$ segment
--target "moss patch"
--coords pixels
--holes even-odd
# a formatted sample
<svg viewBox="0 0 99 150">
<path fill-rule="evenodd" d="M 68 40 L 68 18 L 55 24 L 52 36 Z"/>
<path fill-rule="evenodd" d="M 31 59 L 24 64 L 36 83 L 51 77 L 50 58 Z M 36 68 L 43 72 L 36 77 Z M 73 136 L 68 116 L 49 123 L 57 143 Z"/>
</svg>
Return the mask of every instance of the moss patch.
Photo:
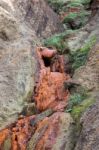
<svg viewBox="0 0 99 150">
<path fill-rule="evenodd" d="M 84 92 L 80 93 L 75 92 L 77 93 L 70 94 L 72 95 L 70 96 L 68 105 L 66 109 L 66 112 L 72 112 L 74 106 L 76 106 L 80 104 L 87 96 L 88 95 Z"/>
<path fill-rule="evenodd" d="M 81 3 L 73 1 L 74 2 L 69 3 L 66 7 L 69 8 L 79 8 L 77 7 L 81 8 L 85 8 L 84 7 Z"/>
<path fill-rule="evenodd" d="M 72 7 L 72 6 L 76 7 L 74 6 L 79 6 L 77 7 L 84 5 L 84 6 L 88 5 L 91 1 L 92 0 L 47 0 L 47 1 L 52 8 L 58 13 L 64 10 L 64 6 L 66 8 L 68 4 Z"/>
<path fill-rule="evenodd" d="M 81 116 L 81 114 L 85 112 L 86 109 L 92 105 L 95 101 L 96 100 L 90 99 L 85 99 L 84 101 L 77 106 L 74 106 L 71 112 L 72 115 L 75 120 L 78 120 Z"/>
<path fill-rule="evenodd" d="M 69 13 L 64 19 L 63 22 L 64 23 L 68 25 L 74 29 L 78 29 L 79 28 L 86 24 L 86 23 L 88 20 L 88 18 L 90 14 L 91 13 L 84 10 L 81 11 L 77 12 L 73 12 Z"/>
<path fill-rule="evenodd" d="M 72 62 L 72 69 L 74 70 L 80 67 L 81 66 L 85 65 L 85 64 L 87 60 L 88 54 L 90 50 L 95 43 L 96 41 L 96 37 L 95 36 L 93 37 L 86 43 L 85 43 L 83 47 L 80 48 L 82 49 L 79 49 L 74 52 L 70 54 L 70 58 Z"/>
<path fill-rule="evenodd" d="M 72 0 L 74 1 L 82 4 L 85 5 L 89 4 L 91 1 L 92 0 Z"/>
<path fill-rule="evenodd" d="M 63 8 L 65 3 L 71 0 L 47 0 L 49 4 L 54 10 L 55 12 L 59 13 L 62 9 Z"/>
<path fill-rule="evenodd" d="M 66 38 L 70 36 L 70 35 L 74 33 L 74 31 L 72 30 L 68 30 L 63 33 L 57 34 L 47 39 L 43 42 L 44 44 L 44 46 L 49 47 L 55 47 L 58 51 L 60 54 L 64 54 L 66 49 L 68 49 L 68 45 L 66 41 Z"/>
</svg>

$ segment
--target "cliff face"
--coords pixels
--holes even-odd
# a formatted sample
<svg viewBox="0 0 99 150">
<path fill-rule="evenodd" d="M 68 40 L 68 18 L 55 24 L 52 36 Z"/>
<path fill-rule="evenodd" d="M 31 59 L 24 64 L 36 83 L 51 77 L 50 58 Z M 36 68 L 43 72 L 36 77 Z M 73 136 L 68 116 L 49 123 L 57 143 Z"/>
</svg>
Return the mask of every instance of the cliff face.
<svg viewBox="0 0 99 150">
<path fill-rule="evenodd" d="M 0 129 L 4 128 L 7 125 L 12 122 L 16 120 L 17 117 L 19 112 L 21 112 L 25 104 L 27 104 L 27 100 L 25 99 L 30 99 L 32 95 L 35 83 L 35 78 L 38 74 L 37 69 L 39 70 L 37 63 L 37 58 L 35 50 L 35 46 L 40 44 L 39 40 L 37 36 L 40 36 L 41 38 L 46 37 L 57 31 L 61 30 L 61 25 L 57 16 L 48 6 L 43 0 L 38 1 L 24 0 L 1 0 L 0 3 Z"/>
<path fill-rule="evenodd" d="M 99 0 L 87 1 L 81 0 L 83 1 L 75 1 L 77 2 L 75 5 L 74 1 L 65 0 L 63 1 L 54 1 L 48 0 L 50 4 L 54 9 L 54 10 L 58 12 L 62 18 L 63 21 L 65 17 L 65 21 L 67 28 L 71 29 L 70 26 L 72 27 L 79 28 L 78 24 L 82 22 L 82 20 L 76 19 L 79 17 L 79 13 L 80 13 L 83 8 L 87 11 L 91 10 L 91 16 L 90 14 L 89 18 L 83 27 L 81 28 L 77 31 L 73 28 L 73 32 L 69 37 L 65 35 L 64 38 L 63 42 L 67 42 L 67 47 L 70 51 L 70 52 L 73 57 L 74 61 L 72 67 L 74 70 L 73 75 L 73 79 L 78 83 L 85 89 L 85 93 L 87 92 L 88 96 L 84 101 L 77 105 L 72 108 L 71 113 L 76 121 L 77 125 L 77 126 L 81 125 L 81 126 L 78 137 L 76 140 L 77 143 L 74 145 L 76 145 L 74 149 L 77 150 L 95 150 L 99 149 L 99 133 L 97 132 L 99 129 L 99 120 L 98 118 L 99 114 L 98 110 L 99 104 L 99 56 Z M 46 45 L 54 44 L 52 45 L 58 46 L 53 42 L 51 41 L 52 39 L 48 41 Z M 72 97 L 72 100 L 77 101 L 77 96 L 76 98 Z M 76 90 L 80 91 L 78 86 Z M 76 4 L 80 5 L 79 6 L 78 8 Z M 76 14 L 76 18 L 75 20 L 75 15 L 73 14 Z M 62 4 L 58 7 L 59 5 L 57 4 Z M 84 7 L 82 8 L 82 3 Z M 89 2 L 89 6 L 87 5 Z M 53 37 L 53 39 L 55 38 L 57 37 Z M 78 128 L 79 131 L 79 127 L 76 128 Z"/>
<path fill-rule="evenodd" d="M 94 11 L 95 15 L 91 18 L 91 20 L 87 26 L 86 25 L 85 30 L 86 28 L 90 30 L 88 37 L 89 38 L 93 36 L 97 37 L 96 38 L 96 41 L 94 45 L 89 52 L 86 64 L 77 70 L 76 71 L 74 75 L 74 79 L 77 81 L 84 87 L 88 90 L 90 96 L 89 97 L 90 100 L 93 101 L 93 105 L 87 109 L 85 111 L 82 115 L 80 121 L 81 125 L 82 123 L 82 128 L 79 139 L 77 142 L 77 144 L 75 150 L 79 150 L 77 149 L 84 150 L 95 150 L 99 149 L 99 132 L 97 132 L 99 128 L 99 117 L 98 119 L 99 113 L 99 75 L 99 8 L 97 9 L 94 8 L 97 8 L 99 6 L 99 2 L 98 1 L 93 3 Z M 87 103 L 87 100 L 86 101 Z"/>
<path fill-rule="evenodd" d="M 1 0 L 0 3 L 0 131 L 0 150 L 55 150 L 98 150 L 99 148 L 99 93 L 99 18 L 99 0 L 47 0 L 47 2 L 43 0 Z M 53 7 L 53 10 L 49 7 Z"/>
</svg>

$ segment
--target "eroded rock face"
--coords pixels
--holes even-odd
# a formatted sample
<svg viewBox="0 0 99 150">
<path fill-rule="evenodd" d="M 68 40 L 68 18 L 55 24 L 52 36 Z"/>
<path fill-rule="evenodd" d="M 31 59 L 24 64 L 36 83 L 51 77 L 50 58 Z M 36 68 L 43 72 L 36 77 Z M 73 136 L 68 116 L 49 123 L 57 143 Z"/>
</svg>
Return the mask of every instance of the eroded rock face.
<svg viewBox="0 0 99 150">
<path fill-rule="evenodd" d="M 47 58 L 51 60 L 56 54 L 56 50 L 43 47 L 38 47 L 37 50 L 40 68 L 40 74 L 39 78 L 38 83 L 36 86 L 34 97 L 34 101 L 36 102 L 36 109 L 40 111 L 44 111 L 42 113 L 30 116 L 19 116 L 22 117 L 18 119 L 15 123 L 11 124 L 8 128 L 1 131 L 0 134 L 0 149 L 5 150 L 6 145 L 8 144 L 10 148 L 8 149 L 16 150 L 20 149 L 24 150 L 29 149 L 29 150 L 36 149 L 40 150 L 45 149 L 60 150 L 64 148 L 64 149 L 71 150 L 73 146 L 74 143 L 72 142 L 73 136 L 74 123 L 73 120 L 69 114 L 67 113 L 62 112 L 66 106 L 68 100 L 69 92 L 67 88 L 65 90 L 64 82 L 70 78 L 68 74 L 65 74 L 61 68 L 61 64 L 62 65 L 64 61 L 62 55 L 61 57 L 61 61 L 58 62 L 60 67 L 58 68 L 58 72 L 56 72 L 57 68 L 57 65 L 53 64 L 55 69 L 55 72 L 51 72 L 51 68 L 50 67 L 51 63 L 49 63 L 49 66 L 46 66 L 46 61 L 44 61 L 44 58 Z"/>
<path fill-rule="evenodd" d="M 99 112 L 99 75 L 99 29 L 98 31 L 99 25 L 99 9 L 97 6 L 97 2 L 99 1 L 94 1 L 95 11 L 95 15 L 90 22 L 86 27 L 87 31 L 91 31 L 87 34 L 88 38 L 89 38 L 93 36 L 97 37 L 96 38 L 96 42 L 90 51 L 87 59 L 87 63 L 83 66 L 76 70 L 75 74 L 74 75 L 74 79 L 80 83 L 83 87 L 87 89 L 89 93 L 91 98 L 93 98 L 94 102 L 94 103 L 90 108 L 85 111 L 80 120 L 80 121 L 82 125 L 82 129 L 78 140 L 76 145 L 75 150 L 95 150 L 99 149 Z"/>
<path fill-rule="evenodd" d="M 41 73 L 39 85 L 35 99 L 37 104 L 37 109 L 41 111 L 46 109 L 48 108 L 52 108 L 56 110 L 59 109 L 59 110 L 64 108 L 67 104 L 68 94 L 68 89 L 67 92 L 64 86 L 64 82 L 68 79 L 68 75 L 67 78 L 65 74 L 62 74 L 58 72 L 57 73 L 55 72 L 50 72 L 50 70 L 48 69 L 44 69 L 46 70 L 42 70 Z"/>
<path fill-rule="evenodd" d="M 71 150 L 73 146 L 73 126 L 74 128 L 72 117 L 71 119 L 70 115 L 62 112 L 58 112 L 54 114 L 50 117 L 49 118 L 47 117 L 41 122 L 38 123 L 37 128 L 34 135 L 32 137 L 28 144 L 27 149 L 28 150 L 43 150 L 47 149 L 56 150 L 63 150 L 61 149 Z"/>
<path fill-rule="evenodd" d="M 79 140 L 78 140 L 75 150 L 98 150 L 99 148 L 99 101 L 97 98 L 97 102 L 88 110 L 84 114 L 81 119 L 82 127 L 82 129 Z"/>
<path fill-rule="evenodd" d="M 37 69 L 39 70 L 37 61 L 37 57 L 35 49 L 36 44 L 41 44 L 36 36 L 38 29 L 41 34 L 44 30 L 44 35 L 47 36 L 52 33 L 56 31 L 59 29 L 57 25 L 55 27 L 54 21 L 55 23 L 55 16 L 57 19 L 57 17 L 50 8 L 45 8 L 48 6 L 44 3 L 46 2 L 41 1 L 38 3 L 38 1 L 17 0 L 1 0 L 0 3 L 0 129 L 4 128 L 4 127 L 17 119 L 18 113 L 20 113 L 27 102 L 26 98 L 27 99 L 29 99 L 33 93 L 33 91 L 35 83 L 35 77 L 39 77 L 37 75 Z M 41 28 L 40 24 L 44 24 L 42 22 L 42 18 L 43 16 L 48 17 L 49 12 L 51 16 L 52 15 L 49 20 L 48 24 L 46 24 L 46 28 L 50 21 L 51 24 L 52 25 L 48 27 L 49 31 L 45 30 L 45 26 Z M 32 27 L 34 23 L 32 20 L 34 17 L 36 21 L 36 24 Z M 41 18 L 40 16 L 40 12 L 43 12 L 41 13 Z M 52 29 L 52 26 L 54 26 L 54 29 Z M 37 7 L 37 11 L 35 10 Z M 38 20 L 35 18 L 39 18 Z M 40 2 L 41 5 L 39 5 Z M 40 35 L 43 36 L 43 34 Z"/>
<path fill-rule="evenodd" d="M 36 55 L 32 56 L 32 52 L 34 49 L 31 44 L 30 40 L 30 38 L 32 42 L 32 38 L 31 36 L 28 38 L 21 37 L 21 36 L 22 32 L 20 30 L 20 29 L 16 22 L 14 22 L 9 16 L 5 16 L 7 17 L 3 19 L 5 20 L 1 25 L 1 30 L 0 28 L 1 33 L 0 38 L 1 36 L 0 43 L 0 108 L 1 106 L 0 113 L 0 129 L 5 127 L 5 125 L 7 125 L 13 121 L 17 118 L 17 114 L 21 111 L 24 106 L 26 102 L 26 98 L 32 93 L 34 85 L 34 75 L 36 72 L 36 61 L 35 56 Z M 19 34 L 19 30 L 21 33 L 21 34 Z M 6 26 L 5 24 L 6 22 Z"/>
<path fill-rule="evenodd" d="M 35 99 L 37 109 L 40 111 L 47 110 L 45 109 L 52 108 L 54 110 L 64 110 L 64 107 L 66 107 L 68 99 L 69 93 L 68 89 L 65 89 L 64 82 L 65 84 L 65 81 L 70 79 L 70 76 L 67 74 L 65 74 L 65 69 L 61 67 L 63 67 L 64 61 L 63 57 L 59 55 L 58 59 L 61 61 L 55 62 L 58 64 L 51 64 L 51 58 L 55 56 L 56 55 L 56 51 L 52 49 L 52 50 L 45 48 L 37 48 L 37 50 L 39 61 L 41 67 L 40 74 L 37 86 L 36 87 L 34 98 L 34 101 Z M 47 62 L 46 63 L 46 58 L 48 60 L 49 58 L 49 62 Z M 54 68 L 54 70 L 52 69 L 50 68 Z"/>
<path fill-rule="evenodd" d="M 79 82 L 82 86 L 86 88 L 90 91 L 98 91 L 99 87 L 99 44 L 97 43 L 92 49 L 89 55 L 89 56 L 86 66 L 84 66 L 80 68 L 77 70 L 76 71 L 74 75 L 74 79 Z"/>
<path fill-rule="evenodd" d="M 17 0 L 17 1 L 14 0 L 14 3 L 17 5 L 18 11 L 20 10 L 20 13 L 19 16 L 23 18 L 22 20 L 26 21 L 27 25 L 36 32 L 36 34 L 39 38 L 41 37 L 46 38 L 50 36 L 55 33 L 59 32 L 63 30 L 63 27 L 58 17 L 54 12 L 48 5 L 46 2 L 47 1 L 41 0 L 23 0 L 25 1 L 21 0 Z M 19 13 L 19 12 L 16 12 L 18 13 Z"/>
<path fill-rule="evenodd" d="M 48 110 L 36 116 L 34 116 L 26 117 L 22 119 L 20 119 L 10 128 L 6 129 L 1 132 L 0 133 L 0 148 L 3 150 L 5 150 L 5 148 L 15 150 L 20 150 L 18 149 L 27 150 L 43 150 L 48 149 L 55 150 L 59 150 L 63 149 L 70 150 L 72 149 L 74 145 L 73 141 L 74 135 L 74 130 L 75 126 L 73 120 L 70 115 L 70 114 L 62 112 L 58 112 L 53 114 L 53 112 L 52 110 Z"/>
<path fill-rule="evenodd" d="M 79 46 L 76 42 L 75 43 L 73 46 L 78 46 L 79 49 L 83 44 L 84 46 L 84 42 L 87 43 L 93 38 L 95 38 L 95 42 L 93 47 L 92 47 L 90 51 L 87 59 L 87 63 L 86 64 L 75 71 L 74 76 L 73 78 L 79 82 L 82 86 L 86 88 L 90 91 L 95 91 L 99 89 L 99 9 L 98 9 L 96 14 L 95 14 L 87 25 L 82 29 L 83 33 L 86 33 L 82 37 L 80 41 L 81 41 L 82 41 L 82 45 L 81 46 L 81 42 L 80 42 Z M 75 39 L 78 39 L 79 35 L 78 33 L 78 37 L 76 33 L 77 38 L 76 36 L 75 38 L 74 41 L 77 41 Z M 91 41 L 91 43 L 90 46 L 92 43 Z M 85 40 L 86 38 L 86 42 Z"/>
<path fill-rule="evenodd" d="M 0 149 L 5 150 L 5 145 L 8 149 L 9 146 L 9 149 L 15 150 L 16 148 L 16 150 L 23 149 L 21 150 L 26 150 L 26 148 L 28 141 L 33 133 L 35 132 L 36 128 L 38 123 L 44 119 L 46 117 L 50 116 L 53 112 L 50 110 L 48 110 L 40 114 L 35 116 L 36 115 L 34 115 L 20 119 L 15 123 L 11 125 L 8 129 L 5 129 L 0 132 Z M 6 146 L 9 145 L 8 147 Z M 9 142 L 6 142 L 7 141 Z"/>
</svg>

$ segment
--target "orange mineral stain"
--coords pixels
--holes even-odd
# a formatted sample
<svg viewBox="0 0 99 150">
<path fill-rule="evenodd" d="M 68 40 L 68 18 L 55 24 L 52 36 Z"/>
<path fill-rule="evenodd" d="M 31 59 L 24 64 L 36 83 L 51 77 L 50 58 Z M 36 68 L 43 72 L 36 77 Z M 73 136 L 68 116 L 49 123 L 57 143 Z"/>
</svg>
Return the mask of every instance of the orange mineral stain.
<svg viewBox="0 0 99 150">
<path fill-rule="evenodd" d="M 37 109 L 39 109 L 41 111 L 48 109 L 46 108 L 51 108 L 53 109 L 62 104 L 63 104 L 64 101 L 65 103 L 65 107 L 66 105 L 67 99 L 69 94 L 68 90 L 65 90 L 64 85 L 65 80 L 69 79 L 67 78 L 69 77 L 64 74 L 65 73 L 54 72 L 50 72 L 50 70 L 48 67 L 45 72 L 42 70 L 40 78 L 39 86 L 36 94 L 35 99 L 37 105 Z"/>
<path fill-rule="evenodd" d="M 0 131 L 0 146 L 1 146 L 8 135 L 9 134 L 9 130 L 8 129 L 4 129 L 1 133 Z"/>
<path fill-rule="evenodd" d="M 36 150 L 51 149 L 51 146 L 54 144 L 59 131 L 59 121 L 60 115 L 61 113 L 67 105 L 69 93 L 68 89 L 65 89 L 64 83 L 65 81 L 70 79 L 69 75 L 65 73 L 64 68 L 64 60 L 62 55 L 58 55 L 56 50 L 43 47 L 38 47 L 36 51 L 37 51 L 40 68 L 38 83 L 36 86 L 36 88 L 34 96 L 34 100 L 36 104 L 36 108 L 40 111 L 45 111 L 43 110 L 51 109 L 60 112 L 48 117 L 46 117 L 42 120 L 36 122 L 34 121 L 37 115 L 35 115 L 27 117 L 23 117 L 23 118 L 18 120 L 13 126 L 1 131 L 0 134 L 0 150 L 4 150 L 2 146 L 7 137 L 10 135 L 11 139 L 11 150 L 26 150 L 27 148 L 27 144 L 33 134 L 41 132 L 42 128 L 45 127 L 44 130 L 39 139 L 40 140 L 36 142 L 35 149 Z M 56 56 L 57 56 L 57 61 L 53 64 L 51 63 L 52 59 Z M 49 62 L 44 61 L 48 58 Z M 31 125 L 31 119 L 34 124 Z"/>
<path fill-rule="evenodd" d="M 45 57 L 50 56 L 50 58 L 54 57 L 56 53 L 53 52 L 56 50 L 49 50 L 44 48 L 44 51 L 42 47 L 42 49 L 41 56 L 38 58 L 41 59 L 42 59 L 40 62 L 39 60 L 41 67 L 42 65 L 39 78 L 39 84 L 37 85 L 37 89 L 34 98 L 36 102 L 37 106 L 36 104 L 37 109 L 41 111 L 45 110 L 49 108 L 52 108 L 54 110 L 63 110 L 65 106 L 66 108 L 67 102 L 67 101 L 69 94 L 68 89 L 67 91 L 64 87 L 64 83 L 65 81 L 70 79 L 69 75 L 64 73 L 64 60 L 62 55 L 59 55 L 58 58 L 57 62 L 52 65 L 52 64 L 46 67 L 43 60 L 42 58 L 43 50 L 45 55 Z M 40 55 L 40 48 L 37 49 L 37 50 L 39 54 Z M 50 53 L 54 53 L 54 55 L 49 55 Z"/>
</svg>

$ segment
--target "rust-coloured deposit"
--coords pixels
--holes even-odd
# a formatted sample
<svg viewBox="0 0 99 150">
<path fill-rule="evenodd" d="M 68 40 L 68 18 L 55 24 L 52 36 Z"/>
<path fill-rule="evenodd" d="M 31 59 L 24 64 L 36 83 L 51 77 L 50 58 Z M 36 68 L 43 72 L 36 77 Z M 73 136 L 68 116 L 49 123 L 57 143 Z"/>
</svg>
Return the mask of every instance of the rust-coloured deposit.
<svg viewBox="0 0 99 150">
<path fill-rule="evenodd" d="M 59 131 L 59 119 L 61 111 L 63 111 L 67 104 L 69 93 L 68 89 L 65 89 L 64 83 L 65 81 L 70 79 L 69 75 L 65 73 L 64 68 L 64 60 L 62 55 L 58 55 L 56 50 L 43 47 L 38 47 L 37 50 L 38 57 L 40 68 L 40 72 L 39 76 L 38 83 L 36 86 L 34 97 L 34 102 L 35 100 L 37 110 L 39 110 L 39 112 L 49 109 L 60 112 L 55 114 L 57 115 L 51 115 L 53 116 L 43 118 L 43 119 L 36 122 L 34 121 L 37 115 L 35 115 L 27 117 L 23 117 L 23 118 L 18 120 L 14 125 L 10 125 L 13 127 L 10 127 L 0 132 L 0 150 L 5 150 L 4 147 L 5 140 L 9 138 L 10 136 L 11 141 L 11 145 L 10 149 L 13 150 L 26 150 L 28 146 L 28 143 L 31 138 L 31 136 L 35 135 L 36 133 L 40 133 L 40 135 L 37 140 L 34 144 L 34 149 L 32 144 L 32 148 L 35 150 L 38 150 L 51 149 L 51 146 L 55 143 L 57 135 L 58 135 Z M 52 59 L 57 55 L 57 59 L 55 63 L 51 63 Z M 49 63 L 45 61 L 44 58 L 49 59 Z M 31 125 L 31 121 L 32 119 L 32 123 Z"/>
</svg>

